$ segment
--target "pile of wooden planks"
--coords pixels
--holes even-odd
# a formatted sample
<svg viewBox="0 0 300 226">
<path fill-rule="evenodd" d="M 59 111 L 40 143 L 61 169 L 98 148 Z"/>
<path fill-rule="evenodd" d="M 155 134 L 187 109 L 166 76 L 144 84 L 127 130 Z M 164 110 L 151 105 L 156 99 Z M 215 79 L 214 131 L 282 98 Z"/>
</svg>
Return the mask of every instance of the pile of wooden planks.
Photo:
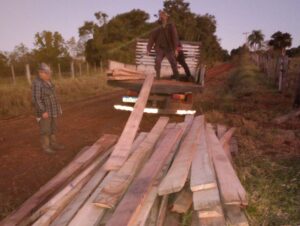
<svg viewBox="0 0 300 226">
<path fill-rule="evenodd" d="M 232 163 L 231 152 L 237 148 L 233 138 L 234 128 L 228 129 L 224 126 L 218 125 L 215 131 L 211 124 L 206 123 L 204 115 L 194 116 L 188 115 L 182 123 L 170 123 L 168 117 L 160 117 L 149 133 L 137 131 L 138 130 L 153 81 L 153 74 L 146 77 L 138 99 L 119 139 L 114 135 L 104 135 L 95 144 L 81 152 L 73 161 L 29 199 L 17 210 L 4 219 L 0 224 L 6 226 L 10 225 L 61 226 L 65 225 L 76 226 L 102 225 L 113 226 L 163 225 L 170 226 L 181 225 L 183 214 L 192 215 L 192 225 L 248 225 L 247 220 L 242 210 L 247 204 L 246 193 L 234 170 Z"/>
<path fill-rule="evenodd" d="M 121 225 L 168 225 L 172 226 L 181 225 L 183 215 L 193 212 L 192 225 L 226 225 L 226 221 L 231 225 L 248 225 L 247 220 L 240 208 L 247 205 L 246 194 L 227 155 L 232 153 L 224 150 L 232 147 L 230 142 L 234 129 L 217 128 L 218 137 L 210 124 L 206 123 L 203 115 L 195 117 L 188 115 L 183 123 L 169 123 L 169 117 L 160 117 L 150 132 L 137 134 L 129 151 L 127 160 L 117 169 L 107 170 L 107 163 L 117 139 L 115 135 L 106 135 L 99 139 L 93 146 L 82 152 L 59 174 L 45 185 L 33 196 L 23 204 L 21 208 L 2 221 L 1 225 L 94 225 L 106 225 L 110 226 Z"/>
<path fill-rule="evenodd" d="M 107 79 L 110 80 L 140 80 L 145 79 L 145 75 L 142 73 L 137 71 L 137 70 L 125 68 L 115 68 L 117 69 L 108 70 L 107 73 Z"/>
</svg>

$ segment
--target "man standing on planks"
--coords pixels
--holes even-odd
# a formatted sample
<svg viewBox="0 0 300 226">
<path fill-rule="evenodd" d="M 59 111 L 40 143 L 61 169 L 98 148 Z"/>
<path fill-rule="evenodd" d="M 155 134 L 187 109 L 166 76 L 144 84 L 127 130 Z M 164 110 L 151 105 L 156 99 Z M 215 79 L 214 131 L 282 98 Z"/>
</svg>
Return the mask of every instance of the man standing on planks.
<svg viewBox="0 0 300 226">
<path fill-rule="evenodd" d="M 43 63 L 39 66 L 38 75 L 35 79 L 32 86 L 32 99 L 36 110 L 37 120 L 39 124 L 41 140 L 41 143 L 43 151 L 49 154 L 53 154 L 56 152 L 53 150 L 59 150 L 65 147 L 57 142 L 55 134 L 56 130 L 56 121 L 58 116 L 62 114 L 61 106 L 59 105 L 55 91 L 55 87 L 51 80 L 51 69 L 47 64 Z"/>
<path fill-rule="evenodd" d="M 172 79 L 178 79 L 179 75 L 177 67 L 176 57 L 178 54 L 177 48 L 178 46 L 178 36 L 176 28 L 174 24 L 169 21 L 169 15 L 165 11 L 161 10 L 159 12 L 159 21 L 161 25 L 151 33 L 147 47 L 147 54 L 148 56 L 153 46 L 153 44 L 156 52 L 155 66 L 156 74 L 157 79 L 160 79 L 160 75 L 161 63 L 164 57 L 167 58 L 172 68 L 173 74 Z"/>
</svg>

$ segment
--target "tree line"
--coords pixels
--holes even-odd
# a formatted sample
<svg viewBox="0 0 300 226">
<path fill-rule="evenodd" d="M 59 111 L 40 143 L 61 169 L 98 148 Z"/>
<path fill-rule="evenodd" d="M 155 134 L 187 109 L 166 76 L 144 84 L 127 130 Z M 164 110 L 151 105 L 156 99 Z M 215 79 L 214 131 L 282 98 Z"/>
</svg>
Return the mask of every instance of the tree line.
<svg viewBox="0 0 300 226">
<path fill-rule="evenodd" d="M 148 38 L 152 30 L 158 26 L 157 22 L 149 22 L 150 15 L 145 11 L 138 9 L 133 9 L 131 11 L 119 14 L 109 19 L 105 12 L 96 12 L 94 21 L 86 21 L 78 28 L 79 38 L 77 42 L 74 37 L 69 40 L 65 40 L 59 32 L 43 31 L 35 34 L 34 39 L 34 47 L 31 51 L 23 44 L 17 45 L 11 53 L 0 52 L 0 75 L 10 75 L 9 66 L 13 64 L 17 75 L 24 72 L 24 64 L 30 64 L 31 68 L 35 69 L 39 62 L 46 62 L 51 65 L 55 65 L 60 64 L 62 70 L 67 70 L 70 62 L 74 59 L 85 59 L 89 64 L 100 66 L 101 62 L 105 62 L 109 59 L 118 60 L 127 63 L 134 63 L 135 59 L 135 42 L 136 38 Z M 184 0 L 168 0 L 164 2 L 164 9 L 169 13 L 172 20 L 176 25 L 181 40 L 201 42 L 202 46 L 201 53 L 201 60 L 209 63 L 228 59 L 228 52 L 221 47 L 220 41 L 216 35 L 216 20 L 214 16 L 209 14 L 201 15 L 195 13 L 191 11 L 189 3 Z"/>
</svg>

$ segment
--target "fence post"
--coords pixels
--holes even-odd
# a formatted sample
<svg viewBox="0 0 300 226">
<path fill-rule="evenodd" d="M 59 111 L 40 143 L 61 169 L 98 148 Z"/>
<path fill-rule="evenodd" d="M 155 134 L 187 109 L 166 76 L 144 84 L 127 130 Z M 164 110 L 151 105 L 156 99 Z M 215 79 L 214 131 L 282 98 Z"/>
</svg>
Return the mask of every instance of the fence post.
<svg viewBox="0 0 300 226">
<path fill-rule="evenodd" d="M 94 68 L 95 74 L 97 71 L 97 67 L 95 62 L 94 64 Z"/>
<path fill-rule="evenodd" d="M 11 66 L 12 79 L 14 86 L 16 84 L 16 80 L 15 75 L 14 67 L 12 64 Z"/>
<path fill-rule="evenodd" d="M 58 72 L 59 78 L 62 78 L 61 69 L 61 67 L 59 63 L 58 66 Z"/>
<path fill-rule="evenodd" d="M 71 76 L 74 80 L 75 77 L 74 64 L 73 60 L 71 63 Z"/>
<path fill-rule="evenodd" d="M 206 65 L 202 65 L 201 67 L 200 76 L 200 82 L 202 87 L 204 87 L 205 83 L 205 79 Z"/>
<path fill-rule="evenodd" d="M 31 79 L 30 68 L 29 64 L 26 64 L 26 74 L 27 80 L 29 84 L 30 86 L 31 84 Z"/>
<path fill-rule="evenodd" d="M 86 64 L 87 75 L 89 75 L 89 63 L 87 61 Z"/>
<path fill-rule="evenodd" d="M 79 76 L 82 76 L 82 71 L 81 62 L 79 62 Z"/>
<path fill-rule="evenodd" d="M 104 72 L 103 71 L 103 68 L 102 59 L 100 62 L 100 73 Z"/>
</svg>

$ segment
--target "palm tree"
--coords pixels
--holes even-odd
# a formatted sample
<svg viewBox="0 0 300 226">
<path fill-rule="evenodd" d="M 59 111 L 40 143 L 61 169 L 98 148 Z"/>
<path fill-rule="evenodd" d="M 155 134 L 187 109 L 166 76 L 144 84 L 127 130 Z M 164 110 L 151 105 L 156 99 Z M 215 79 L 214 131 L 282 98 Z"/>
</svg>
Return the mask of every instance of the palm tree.
<svg viewBox="0 0 300 226">
<path fill-rule="evenodd" d="M 292 44 L 292 38 L 290 34 L 288 33 L 283 33 L 279 31 L 278 31 L 271 36 L 271 40 L 269 41 L 269 45 L 273 47 L 276 50 L 280 50 L 283 55 L 285 54 L 285 50 L 286 48 L 291 46 Z"/>
<path fill-rule="evenodd" d="M 250 46 L 255 50 L 253 51 L 256 51 L 260 49 L 264 40 L 264 35 L 261 30 L 253 30 L 251 34 L 248 37 L 248 42 Z"/>
</svg>

